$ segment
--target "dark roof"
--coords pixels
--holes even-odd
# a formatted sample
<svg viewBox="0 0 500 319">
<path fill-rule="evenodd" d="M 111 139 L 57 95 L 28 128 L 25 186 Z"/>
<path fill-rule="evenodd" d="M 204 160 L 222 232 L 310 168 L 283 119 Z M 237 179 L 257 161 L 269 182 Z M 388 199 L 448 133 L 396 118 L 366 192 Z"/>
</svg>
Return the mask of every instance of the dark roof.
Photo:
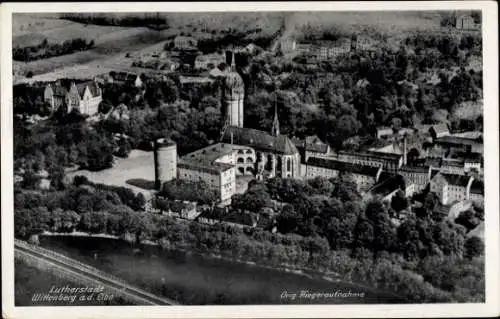
<svg viewBox="0 0 500 319">
<path fill-rule="evenodd" d="M 55 83 L 50 85 L 53 91 L 54 96 L 58 96 L 65 97 L 68 92 L 68 90 L 63 86 L 59 83 Z"/>
<path fill-rule="evenodd" d="M 473 139 L 455 136 L 444 136 L 436 139 L 436 143 L 438 144 L 453 145 L 476 145 L 483 144 L 477 139 Z"/>
<path fill-rule="evenodd" d="M 484 182 L 480 180 L 474 179 L 471 184 L 470 192 L 476 194 L 484 194 Z"/>
<path fill-rule="evenodd" d="M 233 136 L 233 143 L 237 145 L 242 145 L 251 147 L 257 150 L 272 152 L 287 155 L 293 155 L 299 152 L 290 139 L 284 135 L 274 136 L 266 132 L 254 129 L 229 126 L 225 132 L 222 141 L 226 143 L 231 143 L 231 133 Z"/>
<path fill-rule="evenodd" d="M 429 173 L 429 168 L 431 167 L 426 165 L 422 166 L 411 166 L 405 165 L 407 166 L 402 166 L 399 171 L 406 172 L 425 173 L 425 174 Z"/>
<path fill-rule="evenodd" d="M 439 167 L 441 166 L 441 158 L 426 158 L 425 160 L 425 164 L 426 166 Z"/>
<path fill-rule="evenodd" d="M 232 154 L 232 149 L 230 145 L 231 144 L 220 143 L 211 145 L 188 154 L 182 157 L 182 159 L 190 161 L 195 161 L 206 164 L 213 164 L 215 160 L 225 155 Z"/>
<path fill-rule="evenodd" d="M 312 166 L 326 168 L 343 172 L 347 172 L 355 174 L 364 175 L 375 177 L 380 169 L 379 167 L 367 166 L 368 165 L 354 164 L 330 159 L 311 157 L 307 160 L 306 164 Z"/>
<path fill-rule="evenodd" d="M 456 159 L 446 158 L 442 160 L 442 166 L 446 166 L 463 167 L 464 165 L 464 160 L 460 159 Z"/>
<path fill-rule="evenodd" d="M 452 156 L 455 158 L 458 158 L 463 159 L 467 161 L 474 161 L 481 162 L 482 160 L 482 154 L 477 152 L 469 152 L 455 151 L 457 152 L 453 152 Z"/>
<path fill-rule="evenodd" d="M 217 175 L 234 167 L 234 165 L 224 163 L 220 163 L 216 162 L 209 164 L 184 159 L 180 159 L 177 164 L 177 168 L 181 168 L 205 172 L 211 174 L 217 174 Z"/>
<path fill-rule="evenodd" d="M 87 82 L 80 83 L 76 85 L 80 97 L 83 97 L 84 91 L 85 93 L 85 88 L 88 87 L 93 97 L 98 96 L 98 88 L 97 84 L 93 81 L 85 81 Z"/>
<path fill-rule="evenodd" d="M 404 155 L 398 154 L 381 152 L 377 151 L 368 150 L 364 150 L 362 151 L 357 151 L 353 152 L 345 151 L 341 151 L 337 154 L 342 155 L 348 155 L 361 157 L 365 157 L 378 158 L 380 159 L 397 161 Z"/>
<path fill-rule="evenodd" d="M 396 175 L 382 181 L 382 182 L 374 186 L 370 189 L 370 193 L 377 195 L 385 196 L 404 186 L 404 185 L 401 180 L 397 175 Z"/>
<path fill-rule="evenodd" d="M 303 140 L 295 138 L 292 139 L 293 144 L 300 150 L 313 152 L 322 153 L 327 153 L 328 151 L 328 145 L 324 143 L 319 140 L 313 140 L 311 136 L 305 139 L 307 140 Z"/>
<path fill-rule="evenodd" d="M 470 179 L 470 177 L 462 175 L 445 173 L 440 173 L 445 179 L 449 185 L 450 184 L 456 186 L 466 187 Z"/>
</svg>

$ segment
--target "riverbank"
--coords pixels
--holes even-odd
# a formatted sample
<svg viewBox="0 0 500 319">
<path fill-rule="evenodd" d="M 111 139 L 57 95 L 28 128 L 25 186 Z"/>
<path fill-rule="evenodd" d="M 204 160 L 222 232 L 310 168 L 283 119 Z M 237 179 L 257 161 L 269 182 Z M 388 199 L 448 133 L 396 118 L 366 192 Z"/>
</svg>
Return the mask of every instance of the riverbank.
<svg viewBox="0 0 500 319">
<path fill-rule="evenodd" d="M 352 286 L 359 290 L 366 291 L 377 291 L 395 298 L 403 300 L 401 296 L 397 295 L 393 292 L 375 288 L 367 285 L 365 283 L 343 280 L 340 278 L 340 274 L 335 272 L 320 271 L 309 268 L 298 268 L 290 267 L 291 265 L 277 267 L 238 258 L 230 258 L 219 254 L 209 253 L 204 254 L 197 252 L 193 252 L 187 249 L 163 247 L 160 243 L 148 240 L 144 240 L 137 245 L 142 245 L 156 247 L 172 253 L 181 252 L 185 254 L 192 254 L 202 258 L 209 258 L 237 264 L 250 266 L 268 270 L 277 271 L 304 277 L 310 279 L 327 281 L 326 282 Z M 76 231 L 72 233 L 44 232 L 41 236 L 58 237 L 68 237 L 89 238 L 104 239 L 122 241 L 132 244 L 137 244 L 135 241 L 127 240 L 118 236 L 103 233 L 99 234 L 92 234 L 80 231 Z"/>
</svg>

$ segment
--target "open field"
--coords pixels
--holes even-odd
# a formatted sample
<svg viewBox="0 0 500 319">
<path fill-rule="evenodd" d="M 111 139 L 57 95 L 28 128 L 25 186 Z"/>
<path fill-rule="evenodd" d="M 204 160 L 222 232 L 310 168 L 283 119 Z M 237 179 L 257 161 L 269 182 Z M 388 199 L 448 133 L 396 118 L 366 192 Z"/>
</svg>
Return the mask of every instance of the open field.
<svg viewBox="0 0 500 319">
<path fill-rule="evenodd" d="M 139 179 L 149 181 L 154 181 L 154 165 L 153 152 L 148 152 L 137 150 L 132 150 L 128 158 L 124 159 L 118 157 L 113 168 L 108 169 L 97 172 L 93 172 L 86 170 L 79 170 L 70 172 L 66 175 L 71 179 L 77 175 L 81 175 L 86 176 L 91 182 L 125 187 L 132 189 L 136 193 L 141 192 L 146 198 L 150 198 L 151 193 L 139 187 L 131 185 L 127 181 L 131 180 L 134 181 Z"/>
</svg>

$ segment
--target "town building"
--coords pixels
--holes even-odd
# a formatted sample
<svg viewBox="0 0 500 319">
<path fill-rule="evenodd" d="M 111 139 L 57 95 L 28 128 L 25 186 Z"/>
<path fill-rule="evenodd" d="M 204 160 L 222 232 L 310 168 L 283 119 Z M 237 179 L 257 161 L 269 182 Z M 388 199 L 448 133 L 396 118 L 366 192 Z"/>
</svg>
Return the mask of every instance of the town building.
<svg viewBox="0 0 500 319">
<path fill-rule="evenodd" d="M 108 76 L 105 77 L 105 81 L 108 83 L 113 83 L 122 85 L 126 85 L 138 87 L 142 87 L 143 83 L 141 76 L 134 73 L 126 72 L 119 72 L 111 71 Z"/>
<path fill-rule="evenodd" d="M 441 204 L 445 205 L 449 205 L 453 203 L 471 199 L 470 198 L 470 190 L 472 182 L 475 178 L 463 175 L 443 173 L 441 172 L 434 176 L 431 180 L 430 185 L 430 190 L 438 195 Z"/>
<path fill-rule="evenodd" d="M 364 35 L 357 35 L 355 41 L 354 45 L 356 50 L 363 51 L 369 51 L 374 50 L 377 42 L 372 38 L 368 36 Z"/>
<path fill-rule="evenodd" d="M 437 124 L 435 125 L 431 125 L 429 129 L 429 132 L 431 136 L 433 139 L 434 140 L 437 138 L 439 138 L 450 135 L 450 132 L 448 126 L 445 124 Z"/>
<path fill-rule="evenodd" d="M 335 178 L 341 174 L 351 174 L 355 181 L 359 192 L 365 192 L 378 182 L 382 171 L 382 167 L 376 167 L 360 164 L 356 164 L 339 161 L 333 159 L 310 157 L 306 163 L 306 172 L 305 177 L 308 179 L 314 178 L 319 176 L 327 178 Z"/>
<path fill-rule="evenodd" d="M 450 152 L 454 152 L 477 153 L 484 154 L 484 149 L 481 137 L 475 139 L 449 135 L 451 136 L 444 136 L 436 138 L 434 142 L 436 147 L 444 150 L 449 153 Z"/>
<path fill-rule="evenodd" d="M 332 153 L 332 158 L 337 160 L 351 163 L 355 164 L 359 164 L 377 167 L 382 167 L 386 171 L 396 173 L 399 168 L 403 165 L 403 154 L 398 154 L 386 153 L 375 151 L 367 150 L 352 152 L 354 151 L 341 151 Z"/>
<path fill-rule="evenodd" d="M 419 192 L 426 188 L 430 181 L 431 177 L 431 166 L 411 166 L 405 165 L 400 168 L 398 173 L 403 177 L 407 185 L 413 184 L 414 189 L 412 190 L 415 192 Z"/>
<path fill-rule="evenodd" d="M 194 181 L 204 181 L 210 187 L 216 191 L 221 202 L 229 202 L 236 190 L 236 173 L 234 156 L 232 146 L 221 143 L 220 144 L 212 145 L 188 154 L 180 158 L 177 164 L 178 174 L 179 179 Z"/>
<path fill-rule="evenodd" d="M 445 173 L 463 175 L 465 174 L 465 169 L 464 171 L 465 163 L 463 159 L 461 159 L 443 158 L 441 162 L 441 166 L 440 168 L 441 172 Z"/>
<path fill-rule="evenodd" d="M 475 22 L 474 18 L 469 15 L 462 15 L 456 18 L 456 28 L 460 30 L 478 30 L 481 28 L 481 24 Z"/>
<path fill-rule="evenodd" d="M 291 53 L 295 51 L 296 49 L 296 40 L 295 40 L 292 38 L 285 38 L 280 41 L 280 51 L 284 54 Z"/>
<path fill-rule="evenodd" d="M 174 38 L 174 48 L 180 50 L 193 50 L 197 48 L 197 41 L 195 38 L 186 36 L 178 36 Z"/>
<path fill-rule="evenodd" d="M 469 200 L 479 202 L 483 202 L 484 200 L 484 182 L 480 180 L 476 179 L 474 179 L 470 187 L 469 196 Z"/>
<path fill-rule="evenodd" d="M 74 109 L 78 110 L 80 113 L 92 116 L 98 112 L 98 107 L 102 99 L 102 91 L 97 82 L 95 81 L 86 81 L 86 82 L 75 84 L 75 82 L 71 82 L 69 88 L 64 87 L 60 82 L 51 83 L 46 85 L 44 92 L 44 101 L 50 104 L 52 110 L 54 111 L 63 105 L 67 106 L 68 113 Z"/>
</svg>

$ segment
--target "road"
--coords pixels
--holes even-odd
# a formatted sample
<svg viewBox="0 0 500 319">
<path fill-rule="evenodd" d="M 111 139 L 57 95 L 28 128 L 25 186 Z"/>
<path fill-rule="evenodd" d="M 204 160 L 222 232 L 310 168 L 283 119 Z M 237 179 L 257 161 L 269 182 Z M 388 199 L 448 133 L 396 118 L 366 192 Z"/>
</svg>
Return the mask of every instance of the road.
<svg viewBox="0 0 500 319">
<path fill-rule="evenodd" d="M 117 291 L 122 295 L 143 304 L 150 305 L 179 305 L 179 303 L 169 299 L 157 296 L 141 289 L 133 286 L 126 282 L 103 272 L 89 265 L 80 262 L 58 253 L 37 246 L 31 245 L 23 241 L 15 240 L 15 251 L 22 255 L 26 255 L 46 263 L 74 276 L 90 281 L 97 282 L 107 288 Z"/>
</svg>

